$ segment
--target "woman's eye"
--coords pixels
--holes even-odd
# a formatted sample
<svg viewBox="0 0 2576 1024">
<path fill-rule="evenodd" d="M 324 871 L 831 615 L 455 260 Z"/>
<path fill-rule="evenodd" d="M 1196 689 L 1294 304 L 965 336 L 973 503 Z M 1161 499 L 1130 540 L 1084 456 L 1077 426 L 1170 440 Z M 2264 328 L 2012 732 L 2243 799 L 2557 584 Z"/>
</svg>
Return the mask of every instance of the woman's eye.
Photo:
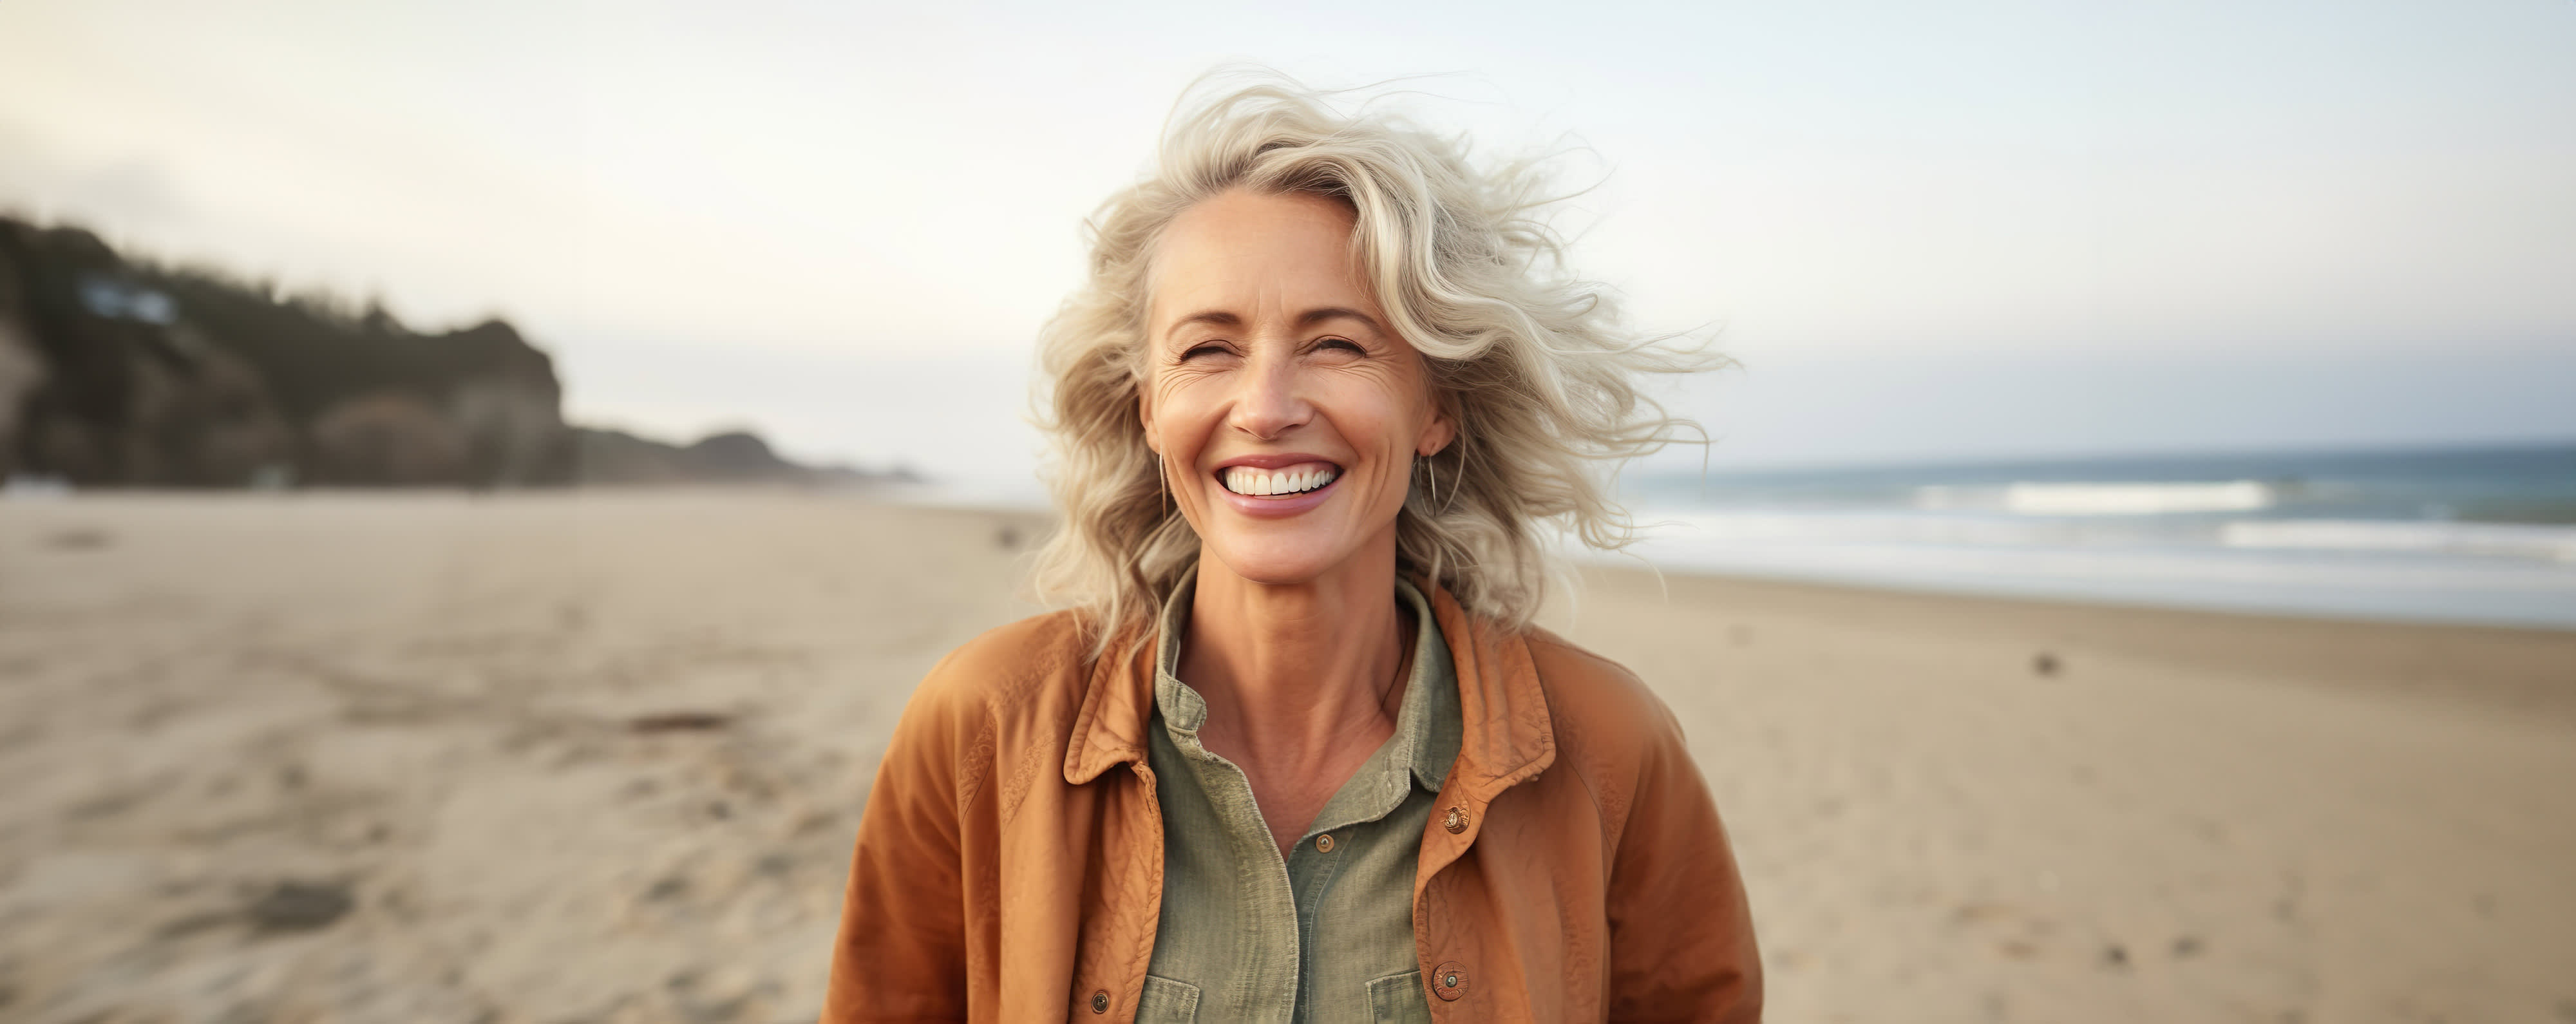
<svg viewBox="0 0 2576 1024">
<path fill-rule="evenodd" d="M 1205 355 L 1223 354 L 1226 350 L 1220 343 L 1203 343 L 1186 349 L 1179 357 L 1181 361 L 1187 361 Z"/>
<path fill-rule="evenodd" d="M 1316 346 L 1318 350 L 1338 349 L 1357 354 L 1365 354 L 1365 349 L 1355 342 L 1347 339 L 1337 338 L 1326 338 L 1319 341 Z"/>
</svg>

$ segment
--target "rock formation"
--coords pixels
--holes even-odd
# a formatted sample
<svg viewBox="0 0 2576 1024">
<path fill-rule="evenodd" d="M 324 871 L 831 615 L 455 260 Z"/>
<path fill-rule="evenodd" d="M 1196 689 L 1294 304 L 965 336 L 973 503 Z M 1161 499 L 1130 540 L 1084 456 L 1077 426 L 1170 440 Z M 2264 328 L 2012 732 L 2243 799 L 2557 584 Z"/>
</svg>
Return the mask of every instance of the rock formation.
<svg viewBox="0 0 2576 1024">
<path fill-rule="evenodd" d="M 0 219 L 0 348 L 36 357 L 37 369 L 0 384 L 9 469 L 54 474 L 78 483 L 238 486 L 266 469 L 292 465 L 295 442 L 257 367 L 181 316 L 173 298 L 86 231 L 36 228 Z M 0 382 L 14 374 L 0 368 Z"/>
<path fill-rule="evenodd" d="M 550 358 L 498 319 L 438 334 L 414 332 L 378 307 L 352 314 L 313 299 L 279 299 L 210 274 L 176 271 L 155 277 L 186 316 L 260 368 L 300 439 L 298 477 L 314 483 L 359 485 L 460 484 L 483 486 L 561 483 L 573 479 L 573 438 L 560 413 L 561 390 Z"/>
<path fill-rule="evenodd" d="M 462 485 L 479 487 L 569 483 L 840 482 L 873 479 L 848 469 L 810 469 L 779 458 L 752 434 L 720 433 L 683 448 L 612 431 L 575 430 L 561 418 L 561 386 L 549 356 L 499 319 L 440 333 L 416 332 L 379 308 L 355 309 L 321 297 L 281 297 L 271 288 L 207 272 L 128 261 L 88 231 L 0 219 L 0 479 L 24 472 L 82 486 Z"/>
<path fill-rule="evenodd" d="M 669 483 L 740 483 L 855 484 L 916 481 L 909 472 L 869 473 L 839 466 L 810 467 L 778 457 L 761 438 L 746 432 L 718 432 L 687 446 L 675 446 L 610 429 L 576 428 L 576 447 L 580 479 L 586 483 L 646 484 Z"/>
<path fill-rule="evenodd" d="M 0 479 L 5 479 L 17 469 L 22 417 L 18 414 L 29 396 L 48 380 L 47 364 L 34 339 L 33 331 L 22 318 L 25 307 L 22 285 L 11 269 L 6 248 L 0 248 Z"/>
</svg>

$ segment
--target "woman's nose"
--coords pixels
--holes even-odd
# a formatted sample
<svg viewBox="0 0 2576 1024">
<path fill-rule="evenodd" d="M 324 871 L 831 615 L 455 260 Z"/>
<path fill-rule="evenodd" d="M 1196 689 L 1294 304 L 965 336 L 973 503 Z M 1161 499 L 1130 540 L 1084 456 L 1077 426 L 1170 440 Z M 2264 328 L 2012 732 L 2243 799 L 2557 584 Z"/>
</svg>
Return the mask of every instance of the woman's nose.
<svg viewBox="0 0 2576 1024">
<path fill-rule="evenodd" d="M 1299 373 L 1292 359 L 1254 359 L 1243 375 L 1230 420 L 1232 426 L 1262 440 L 1270 440 L 1309 421 L 1313 409 L 1300 392 Z"/>
</svg>

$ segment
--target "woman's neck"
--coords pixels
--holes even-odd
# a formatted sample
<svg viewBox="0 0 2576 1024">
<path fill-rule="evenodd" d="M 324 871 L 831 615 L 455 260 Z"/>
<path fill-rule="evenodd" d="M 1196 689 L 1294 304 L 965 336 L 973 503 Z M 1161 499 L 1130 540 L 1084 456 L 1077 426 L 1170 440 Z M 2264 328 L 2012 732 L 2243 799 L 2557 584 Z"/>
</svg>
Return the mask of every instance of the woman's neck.
<svg viewBox="0 0 2576 1024">
<path fill-rule="evenodd" d="M 1394 531 L 1389 530 L 1340 567 L 1313 580 L 1293 585 L 1262 584 L 1234 574 L 1218 558 L 1201 558 L 1187 635 L 1180 654 L 1180 676 L 1205 698 L 1209 715 L 1201 730 L 1203 743 L 1235 760 L 1260 762 L 1275 771 L 1300 771 L 1345 756 L 1355 742 L 1370 751 L 1391 732 L 1402 694 L 1398 672 L 1409 651 L 1408 635 L 1415 627 L 1396 607 Z"/>
</svg>

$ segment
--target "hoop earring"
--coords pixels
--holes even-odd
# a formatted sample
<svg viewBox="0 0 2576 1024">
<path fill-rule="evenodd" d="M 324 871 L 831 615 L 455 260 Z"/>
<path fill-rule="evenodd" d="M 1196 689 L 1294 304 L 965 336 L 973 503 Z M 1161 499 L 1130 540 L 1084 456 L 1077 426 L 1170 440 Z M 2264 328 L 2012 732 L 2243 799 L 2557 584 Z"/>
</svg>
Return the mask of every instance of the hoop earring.
<svg viewBox="0 0 2576 1024">
<path fill-rule="evenodd" d="M 1463 486 L 1464 476 L 1464 452 L 1462 452 L 1460 469 L 1453 480 L 1451 492 L 1449 496 L 1449 503 L 1454 504 L 1457 490 Z M 1446 512 L 1446 505 L 1442 511 Z"/>
<path fill-rule="evenodd" d="M 1437 491 L 1437 464 L 1426 457 L 1424 461 L 1426 470 L 1432 484 L 1431 489 L 1436 514 L 1445 514 L 1449 505 L 1440 503 Z M 1457 487 L 1463 485 L 1464 464 L 1462 455 L 1461 468 L 1453 484 L 1449 502 L 1454 503 Z"/>
</svg>

